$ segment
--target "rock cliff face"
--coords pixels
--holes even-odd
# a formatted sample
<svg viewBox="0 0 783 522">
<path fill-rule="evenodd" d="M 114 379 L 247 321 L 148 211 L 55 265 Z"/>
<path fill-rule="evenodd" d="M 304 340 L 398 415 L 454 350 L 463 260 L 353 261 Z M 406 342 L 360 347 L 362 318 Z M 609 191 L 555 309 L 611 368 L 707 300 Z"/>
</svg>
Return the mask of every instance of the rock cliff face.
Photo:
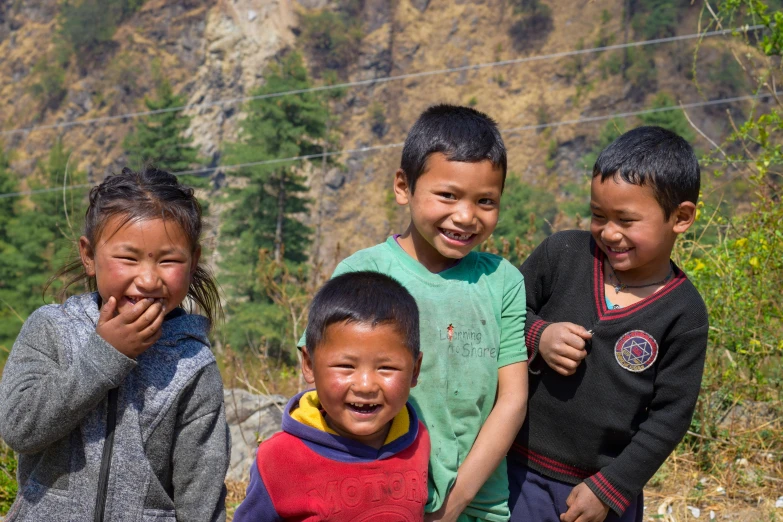
<svg viewBox="0 0 783 522">
<path fill-rule="evenodd" d="M 78 68 L 73 58 L 63 78 L 64 98 L 55 108 L 45 106 L 33 93 L 34 85 L 42 81 L 43 73 L 34 69 L 38 63 L 50 64 L 54 62 L 57 0 L 43 0 L 36 4 L 7 2 L 0 6 L 0 77 L 14 81 L 0 81 L 0 94 L 8 103 L 0 105 L 2 130 L 59 124 L 144 110 L 143 98 L 153 92 L 155 68 L 173 83 L 176 91 L 186 94 L 188 104 L 203 104 L 186 112 L 193 117 L 190 132 L 204 155 L 216 163 L 223 139 L 235 137 L 241 103 L 212 104 L 217 100 L 240 98 L 263 80 L 262 74 L 268 60 L 293 42 L 294 13 L 288 0 L 192 0 L 181 2 L 150 0 L 115 32 L 113 48 L 97 61 Z M 23 174 L 29 174 L 57 137 L 61 137 L 67 147 L 72 148 L 78 166 L 89 171 L 95 180 L 125 164 L 121 149 L 122 139 L 133 126 L 134 119 L 8 134 L 3 138 L 7 148 L 14 149 L 13 167 Z"/>
<path fill-rule="evenodd" d="M 187 112 L 193 116 L 190 132 L 203 154 L 217 162 L 223 141 L 236 139 L 237 117 L 240 113 L 241 104 L 234 102 L 213 104 L 217 100 L 233 99 L 247 95 L 250 90 L 263 82 L 263 73 L 268 61 L 284 48 L 293 44 L 294 36 L 290 29 L 297 22 L 289 2 L 285 0 L 260 1 L 256 0 L 222 0 L 206 12 L 203 41 L 198 42 L 202 50 L 201 60 L 191 82 L 188 82 L 189 104 L 205 104 Z"/>
<path fill-rule="evenodd" d="M 341 156 L 342 167 L 323 172 L 317 162 L 304 170 L 310 178 L 315 203 L 306 221 L 321 228 L 316 254 L 328 272 L 337 260 L 404 227 L 404 215 L 390 196 L 391 176 L 399 164 L 400 145 L 416 116 L 429 105 L 440 102 L 470 104 L 496 118 L 505 132 L 511 174 L 561 196 L 571 184 L 583 184 L 585 173 L 578 160 L 591 148 L 605 122 L 560 126 L 542 131 L 521 127 L 648 108 L 656 90 L 649 85 L 631 85 L 615 73 L 606 73 L 611 55 L 600 53 L 475 68 L 467 66 L 556 53 L 624 41 L 623 1 L 558 0 L 522 2 L 515 0 L 362 0 L 360 17 L 363 36 L 355 59 L 340 75 L 352 81 L 411 75 L 403 79 L 349 88 L 333 105 L 342 150 L 391 145 L 383 150 Z M 218 166 L 224 142 L 235 139 L 242 106 L 235 101 L 263 82 L 265 65 L 283 50 L 302 46 L 295 36 L 299 13 L 338 6 L 335 0 L 149 0 L 117 29 L 111 49 L 86 65 L 68 64 L 60 100 L 47 104 L 33 92 L 45 79 L 46 64 L 55 63 L 57 0 L 0 3 L 0 100 L 0 130 L 51 125 L 144 110 L 143 98 L 153 92 L 155 70 L 163 73 L 194 107 L 187 110 L 193 121 L 189 132 L 211 166 Z M 73 152 L 72 164 L 88 171 L 94 181 L 125 164 L 121 142 L 136 120 L 130 119 L 0 135 L 6 149 L 13 150 L 12 167 L 25 176 L 31 173 L 59 136 Z M 643 69 L 657 70 L 656 88 L 686 102 L 700 99 L 690 79 L 691 44 L 657 45 Z M 681 9 L 680 34 L 696 31 L 699 6 Z M 697 124 L 718 132 L 714 116 L 697 110 L 690 112 Z M 704 55 L 715 57 L 712 40 L 703 42 Z M 534 14 L 519 13 L 519 6 L 539 6 Z M 415 73 L 463 67 L 457 71 L 422 75 Z"/>
</svg>

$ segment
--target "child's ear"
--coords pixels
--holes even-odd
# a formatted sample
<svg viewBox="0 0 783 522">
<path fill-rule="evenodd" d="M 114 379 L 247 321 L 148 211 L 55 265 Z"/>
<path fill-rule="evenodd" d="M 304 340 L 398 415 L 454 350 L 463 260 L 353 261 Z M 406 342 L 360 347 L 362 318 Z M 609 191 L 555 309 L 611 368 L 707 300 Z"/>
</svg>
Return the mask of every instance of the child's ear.
<svg viewBox="0 0 783 522">
<path fill-rule="evenodd" d="M 410 194 L 408 182 L 406 174 L 402 169 L 398 169 L 395 174 L 394 183 L 393 187 L 395 195 L 396 202 L 401 205 L 408 205 L 410 198 Z"/>
<path fill-rule="evenodd" d="M 86 273 L 89 277 L 93 277 L 96 275 L 95 266 L 94 251 L 89 241 L 84 235 L 79 238 L 79 254 Z"/>
<path fill-rule="evenodd" d="M 423 355 L 422 353 L 419 353 L 417 360 L 415 361 L 413 374 L 412 379 L 411 387 L 415 387 L 418 381 L 418 377 L 420 372 Z"/>
<path fill-rule="evenodd" d="M 696 215 L 696 206 L 693 202 L 688 201 L 682 202 L 674 212 L 674 216 L 673 231 L 677 234 L 681 234 L 687 231 L 694 222 Z"/>
<path fill-rule="evenodd" d="M 313 363 L 312 358 L 308 351 L 306 347 L 302 347 L 301 351 L 302 359 L 302 373 L 305 380 L 308 384 L 313 384 L 315 380 L 314 377 L 313 367 Z"/>
</svg>

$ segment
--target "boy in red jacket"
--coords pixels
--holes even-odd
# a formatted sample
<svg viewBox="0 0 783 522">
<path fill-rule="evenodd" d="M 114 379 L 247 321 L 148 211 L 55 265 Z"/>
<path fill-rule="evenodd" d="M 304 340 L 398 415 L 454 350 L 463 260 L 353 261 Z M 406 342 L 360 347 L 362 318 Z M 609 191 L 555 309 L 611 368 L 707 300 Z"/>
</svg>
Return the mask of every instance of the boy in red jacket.
<svg viewBox="0 0 783 522">
<path fill-rule="evenodd" d="M 302 351 L 304 377 L 315 389 L 298 394 L 286 405 L 281 432 L 260 445 L 253 465 L 246 499 L 236 511 L 234 522 L 295 520 L 314 521 L 392 520 L 406 522 L 422 521 L 427 497 L 427 471 L 430 449 L 429 435 L 407 401 L 411 387 L 416 385 L 422 358 L 419 348 L 419 318 L 417 305 L 407 290 L 392 278 L 376 272 L 352 272 L 331 279 L 317 294 L 310 309 L 305 347 Z"/>
</svg>

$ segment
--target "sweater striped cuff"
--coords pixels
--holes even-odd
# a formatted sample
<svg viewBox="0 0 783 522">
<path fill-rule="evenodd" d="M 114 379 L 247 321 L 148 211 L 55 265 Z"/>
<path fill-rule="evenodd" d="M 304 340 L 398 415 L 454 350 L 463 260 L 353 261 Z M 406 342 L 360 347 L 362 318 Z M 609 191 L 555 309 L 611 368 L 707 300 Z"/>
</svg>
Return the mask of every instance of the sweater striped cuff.
<svg viewBox="0 0 783 522">
<path fill-rule="evenodd" d="M 539 319 L 537 319 L 529 326 L 526 332 L 525 340 L 528 353 L 528 363 L 531 363 L 538 354 L 538 349 L 541 335 L 546 327 L 552 323 Z"/>
<path fill-rule="evenodd" d="M 587 478 L 584 482 L 599 499 L 603 502 L 615 513 L 621 517 L 631 503 L 630 495 L 620 491 L 618 487 L 614 485 L 600 472 L 599 472 Z"/>
</svg>

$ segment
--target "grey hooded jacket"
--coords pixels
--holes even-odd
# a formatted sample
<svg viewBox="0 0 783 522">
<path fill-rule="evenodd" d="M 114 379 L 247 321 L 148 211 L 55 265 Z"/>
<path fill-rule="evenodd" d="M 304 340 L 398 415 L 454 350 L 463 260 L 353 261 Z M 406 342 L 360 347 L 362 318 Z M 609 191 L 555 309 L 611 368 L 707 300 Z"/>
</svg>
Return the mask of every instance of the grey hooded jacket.
<svg viewBox="0 0 783 522">
<path fill-rule="evenodd" d="M 161 339 L 135 360 L 125 357 L 94 332 L 99 313 L 97 293 L 74 296 L 61 305 L 47 305 L 34 312 L 23 326 L 5 366 L 0 387 L 0 435 L 18 454 L 19 494 L 5 521 L 88 522 L 95 520 L 96 504 L 105 506 L 102 521 L 127 522 L 225 521 L 225 476 L 229 460 L 229 436 L 224 411 L 222 382 L 207 340 L 207 319 L 183 313 L 163 322 Z M 112 445 L 106 443 L 109 391 L 116 388 L 116 420 Z M 98 487 L 103 461 L 106 483 Z M 100 499 L 98 489 L 106 491 Z"/>
</svg>

